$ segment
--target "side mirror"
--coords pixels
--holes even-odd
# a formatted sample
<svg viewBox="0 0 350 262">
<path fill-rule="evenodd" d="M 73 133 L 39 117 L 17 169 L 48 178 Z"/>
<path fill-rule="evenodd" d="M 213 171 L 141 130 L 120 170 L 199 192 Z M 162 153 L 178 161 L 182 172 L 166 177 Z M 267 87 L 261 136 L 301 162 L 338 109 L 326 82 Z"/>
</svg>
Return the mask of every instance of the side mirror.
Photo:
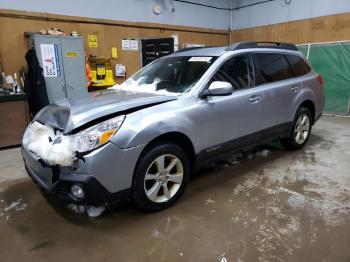
<svg viewBox="0 0 350 262">
<path fill-rule="evenodd" d="M 213 82 L 212 82 L 207 90 L 205 90 L 204 96 L 224 96 L 231 95 L 233 92 L 233 88 L 231 83 L 222 81 L 215 81 Z"/>
</svg>

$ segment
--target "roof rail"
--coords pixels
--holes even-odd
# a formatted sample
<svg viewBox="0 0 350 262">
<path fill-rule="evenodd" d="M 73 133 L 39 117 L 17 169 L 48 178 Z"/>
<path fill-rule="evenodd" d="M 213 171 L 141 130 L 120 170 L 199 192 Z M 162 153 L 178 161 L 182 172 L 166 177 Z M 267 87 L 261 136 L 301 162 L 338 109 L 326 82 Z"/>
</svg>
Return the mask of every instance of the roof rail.
<svg viewBox="0 0 350 262">
<path fill-rule="evenodd" d="M 226 48 L 226 51 L 233 51 L 242 49 L 255 48 L 268 48 L 283 49 L 287 50 L 298 51 L 298 50 L 295 44 L 288 43 L 272 42 L 239 42 L 241 43 L 237 43 L 233 44 Z"/>
</svg>

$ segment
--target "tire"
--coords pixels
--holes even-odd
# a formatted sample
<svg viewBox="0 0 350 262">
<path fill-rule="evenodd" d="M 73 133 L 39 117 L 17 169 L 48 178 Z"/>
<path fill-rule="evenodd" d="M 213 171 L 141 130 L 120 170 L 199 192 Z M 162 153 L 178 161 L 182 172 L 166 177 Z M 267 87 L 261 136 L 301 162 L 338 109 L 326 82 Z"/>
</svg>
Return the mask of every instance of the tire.
<svg viewBox="0 0 350 262">
<path fill-rule="evenodd" d="M 182 148 L 175 144 L 168 142 L 163 143 L 158 143 L 152 146 L 141 155 L 136 166 L 133 179 L 132 192 L 132 200 L 137 209 L 148 212 L 158 211 L 169 207 L 175 203 L 182 195 L 186 187 L 190 172 L 190 167 L 189 160 Z"/>
<path fill-rule="evenodd" d="M 311 134 L 312 126 L 312 115 L 309 109 L 308 109 L 304 107 L 300 107 L 298 110 L 294 119 L 290 133 L 288 137 L 281 139 L 281 143 L 286 149 L 291 150 L 297 150 L 301 149 L 305 146 L 309 139 Z"/>
</svg>

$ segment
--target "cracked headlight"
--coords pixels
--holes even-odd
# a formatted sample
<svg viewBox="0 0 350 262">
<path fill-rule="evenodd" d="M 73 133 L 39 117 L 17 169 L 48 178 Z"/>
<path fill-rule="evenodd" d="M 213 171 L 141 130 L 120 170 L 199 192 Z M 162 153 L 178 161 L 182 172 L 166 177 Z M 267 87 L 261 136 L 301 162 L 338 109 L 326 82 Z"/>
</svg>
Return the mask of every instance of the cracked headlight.
<svg viewBox="0 0 350 262">
<path fill-rule="evenodd" d="M 78 152 L 84 152 L 89 151 L 108 142 L 112 136 L 116 133 L 121 126 L 125 118 L 125 114 L 105 121 L 91 127 L 76 134 L 71 136 Z"/>
</svg>

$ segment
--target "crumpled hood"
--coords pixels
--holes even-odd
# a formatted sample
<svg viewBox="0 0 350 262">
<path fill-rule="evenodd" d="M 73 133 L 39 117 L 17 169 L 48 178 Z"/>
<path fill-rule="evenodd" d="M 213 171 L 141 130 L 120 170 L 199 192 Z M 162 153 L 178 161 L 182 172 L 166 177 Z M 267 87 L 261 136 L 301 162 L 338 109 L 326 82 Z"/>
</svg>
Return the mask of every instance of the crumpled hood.
<svg viewBox="0 0 350 262">
<path fill-rule="evenodd" d="M 35 120 L 61 130 L 66 134 L 79 127 L 97 119 L 122 112 L 124 111 L 136 109 L 140 107 L 150 106 L 169 101 L 176 100 L 177 96 L 167 96 L 150 93 L 146 93 L 125 91 L 115 91 L 106 90 L 90 93 L 85 97 L 78 100 L 65 99 L 44 108 L 35 116 L 34 120 Z"/>
</svg>

